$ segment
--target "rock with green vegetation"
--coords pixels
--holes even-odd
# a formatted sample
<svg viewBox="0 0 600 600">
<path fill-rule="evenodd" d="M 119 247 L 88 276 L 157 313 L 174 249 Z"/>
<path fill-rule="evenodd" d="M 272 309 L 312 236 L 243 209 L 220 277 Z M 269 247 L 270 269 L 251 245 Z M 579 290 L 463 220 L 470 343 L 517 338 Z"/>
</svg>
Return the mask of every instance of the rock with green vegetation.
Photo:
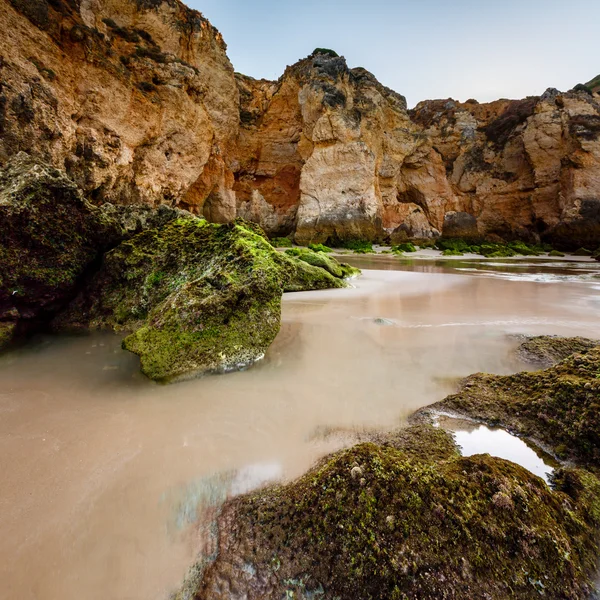
<svg viewBox="0 0 600 600">
<path fill-rule="evenodd" d="M 465 254 L 462 252 L 457 250 L 451 249 L 447 249 L 442 251 L 442 256 L 462 256 Z"/>
<path fill-rule="evenodd" d="M 313 266 L 323 269 L 336 278 L 343 279 L 353 277 L 361 272 L 345 263 L 340 263 L 334 258 L 320 251 L 317 252 L 306 248 L 294 248 L 286 250 L 285 254 L 296 258 Z"/>
<path fill-rule="evenodd" d="M 488 258 L 495 258 L 512 257 L 517 255 L 530 256 L 538 256 L 544 252 L 551 248 L 539 245 L 530 245 L 520 241 L 514 241 L 507 243 L 500 243 L 491 241 L 471 240 L 460 238 L 441 238 L 436 241 L 436 247 L 440 250 L 449 252 L 444 255 L 451 256 L 459 255 L 467 253 L 479 254 Z"/>
<path fill-rule="evenodd" d="M 104 250 L 121 242 L 123 231 L 115 220 L 86 201 L 77 186 L 60 171 L 43 164 L 22 152 L 10 161 L 0 175 L 0 325 L 2 329 L 2 345 L 6 345 L 10 336 L 28 332 L 40 326 L 74 296 L 80 278 Z"/>
<path fill-rule="evenodd" d="M 374 253 L 372 242 L 365 240 L 349 240 L 339 243 L 340 247 L 351 250 L 356 253 L 363 254 Z"/>
<path fill-rule="evenodd" d="M 543 250 L 536 248 L 525 243 L 521 241 L 513 241 L 509 242 L 507 246 L 518 254 L 524 256 L 538 256 L 542 254 Z"/>
<path fill-rule="evenodd" d="M 557 250 L 552 250 L 547 254 L 551 257 L 564 257 L 565 255 L 565 254 Z"/>
<path fill-rule="evenodd" d="M 443 251 L 448 250 L 462 253 L 466 253 L 471 251 L 471 244 L 465 240 L 461 238 L 440 238 L 435 241 L 435 247 L 439 250 Z"/>
<path fill-rule="evenodd" d="M 592 256 L 593 252 L 585 248 L 580 248 L 574 252 L 573 253 L 574 256 L 578 256 L 585 257 Z"/>
<path fill-rule="evenodd" d="M 0 351 L 9 346 L 14 338 L 16 326 L 16 323 L 3 321 L 5 322 L 0 322 Z"/>
<path fill-rule="evenodd" d="M 460 391 L 429 407 L 425 411 L 450 411 L 476 419 L 495 426 L 500 425 L 543 446 L 560 458 L 572 459 L 590 467 L 597 468 L 600 463 L 600 345 L 583 352 L 573 354 L 554 366 L 542 371 L 520 373 L 507 376 L 501 376 L 481 373 L 470 376 L 463 381 Z"/>
<path fill-rule="evenodd" d="M 397 254 L 408 253 L 412 253 L 417 251 L 415 246 L 410 242 L 404 242 L 406 243 L 401 243 L 392 247 L 392 252 Z"/>
<path fill-rule="evenodd" d="M 436 428 L 419 426 L 405 430 L 394 442 L 393 435 L 380 443 L 366 442 L 331 455 L 294 483 L 265 489 L 228 501 L 220 515 L 216 560 L 200 562 L 177 599 L 193 598 L 197 600 L 309 598 L 411 599 L 518 598 L 589 598 L 597 563 L 598 547 L 597 528 L 600 523 L 600 481 L 585 471 L 573 469 L 558 470 L 555 490 L 551 490 L 544 481 L 518 465 L 486 455 L 460 457 L 450 435 Z"/>
<path fill-rule="evenodd" d="M 157 207 L 153 207 L 145 205 L 116 205 L 109 203 L 105 203 L 99 209 L 109 218 L 116 221 L 120 225 L 124 231 L 125 237 L 130 237 L 145 230 L 161 227 L 169 222 L 179 218 L 185 218 L 193 216 L 188 211 L 162 204 Z"/>
<path fill-rule="evenodd" d="M 276 248 L 290 248 L 294 245 L 293 244 L 291 239 L 287 237 L 278 237 L 270 239 L 270 243 Z"/>
<path fill-rule="evenodd" d="M 554 365 L 562 360 L 575 353 L 584 352 L 596 346 L 600 346 L 600 340 L 596 340 L 580 337 L 540 336 L 535 336 L 527 339 L 520 345 L 517 351 L 518 356 L 523 360 L 540 366 L 547 367 Z"/>
<path fill-rule="evenodd" d="M 309 243 L 308 248 L 316 252 L 319 252 L 330 253 L 334 251 L 329 247 L 323 244 L 318 243 L 320 244 L 310 244 Z"/>
<path fill-rule="evenodd" d="M 246 366 L 261 358 L 279 330 L 281 295 L 283 290 L 303 290 L 345 286 L 343 279 L 331 276 L 327 271 L 276 251 L 263 236 L 242 223 L 216 225 L 192 216 L 172 221 L 160 228 L 145 231 L 124 242 L 107 254 L 99 270 L 67 310 L 54 321 L 54 329 L 61 330 L 108 328 L 133 332 L 123 341 L 124 348 L 140 355 L 142 371 L 153 380 L 168 381 L 207 372 L 221 372 Z"/>
</svg>

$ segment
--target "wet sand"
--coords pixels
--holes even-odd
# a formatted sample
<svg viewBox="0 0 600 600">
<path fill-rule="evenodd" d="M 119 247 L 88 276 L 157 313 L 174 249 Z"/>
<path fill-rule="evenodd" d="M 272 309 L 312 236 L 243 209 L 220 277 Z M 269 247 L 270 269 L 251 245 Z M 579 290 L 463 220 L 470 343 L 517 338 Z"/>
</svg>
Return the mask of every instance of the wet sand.
<svg viewBox="0 0 600 600">
<path fill-rule="evenodd" d="M 510 333 L 600 336 L 600 280 L 588 264 L 588 273 L 564 263 L 543 272 L 535 266 L 516 274 L 503 267 L 472 271 L 420 261 L 419 267 L 383 257 L 352 257 L 356 265 L 381 269 L 365 271 L 353 289 L 285 295 L 282 331 L 262 362 L 245 372 L 205 378 L 164 387 L 148 382 L 137 371 L 137 358 L 120 350 L 120 337 L 108 333 L 72 338 L 39 338 L 17 352 L 0 357 L 0 583 L 0 599 L 111 600 L 163 599 L 179 584 L 197 551 L 200 532 L 193 522 L 196 501 L 206 501 L 206 480 L 225 482 L 214 494 L 217 501 L 223 493 L 237 493 L 271 477 L 293 478 L 307 469 L 316 458 L 336 448 L 340 441 L 318 434 L 328 428 L 394 427 L 403 423 L 411 412 L 452 392 L 457 378 L 481 370 L 504 374 L 527 368 L 512 353 L 518 343 Z"/>
</svg>

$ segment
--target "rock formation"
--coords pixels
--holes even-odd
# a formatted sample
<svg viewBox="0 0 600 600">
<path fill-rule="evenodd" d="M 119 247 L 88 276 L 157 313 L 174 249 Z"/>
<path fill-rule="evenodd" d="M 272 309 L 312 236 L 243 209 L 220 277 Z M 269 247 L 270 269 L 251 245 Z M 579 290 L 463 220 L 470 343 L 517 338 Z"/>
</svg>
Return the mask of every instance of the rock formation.
<svg viewBox="0 0 600 600">
<path fill-rule="evenodd" d="M 175 0 L 0 0 L 0 19 L 5 33 L 0 40 L 0 166 L 21 150 L 64 168 L 93 203 L 172 205 L 203 215 L 212 222 L 229 222 L 237 216 L 258 222 L 271 235 L 293 235 L 299 244 L 352 239 L 422 239 L 464 230 L 482 238 L 549 242 L 566 249 L 584 246 L 594 250 L 600 243 L 600 107 L 595 80 L 564 94 L 550 88 L 544 95 L 516 101 L 505 100 L 484 104 L 446 100 L 425 101 L 409 112 L 402 96 L 383 86 L 363 68 L 351 68 L 333 51 L 321 49 L 288 68 L 278 81 L 259 81 L 233 72 L 221 34 L 200 14 Z"/>
<path fill-rule="evenodd" d="M 572 348 L 587 349 L 569 356 L 557 364 L 545 370 L 504 376 L 478 373 L 470 376 L 464 380 L 458 393 L 449 396 L 442 401 L 421 411 L 425 413 L 432 411 L 453 412 L 491 424 L 508 428 L 543 445 L 559 458 L 574 460 L 590 468 L 597 469 L 600 457 L 600 421 L 598 412 L 600 396 L 600 340 L 596 346 L 590 346 L 590 341 L 579 338 L 569 339 L 561 346 L 560 342 L 555 340 L 549 343 L 547 338 L 537 338 L 537 343 L 527 345 L 523 350 L 530 351 L 533 356 L 552 356 Z"/>
<path fill-rule="evenodd" d="M 277 252 L 265 238 L 243 224 L 210 224 L 205 220 L 190 215 L 170 222 L 161 227 L 147 230 L 125 241 L 105 255 L 98 271 L 92 274 L 74 301 L 53 320 L 53 329 L 58 331 L 103 328 L 131 332 L 123 341 L 124 348 L 140 356 L 142 372 L 152 379 L 165 382 L 209 372 L 226 372 L 248 366 L 262 357 L 279 331 L 282 293 L 288 290 L 297 291 L 344 287 L 344 278 L 351 274 L 332 258 L 322 255 L 326 263 L 302 260 Z M 318 259 L 321 254 L 306 250 Z"/>
<path fill-rule="evenodd" d="M 219 533 L 214 562 L 201 564 L 176 599 L 215 600 L 244 597 L 249 600 L 291 598 L 431 599 L 494 598 L 589 598 L 596 566 L 599 480 L 581 469 L 558 469 L 555 475 L 555 490 L 551 490 L 543 481 L 517 464 L 485 455 L 460 457 L 449 433 L 432 427 L 416 426 L 376 443 L 363 443 L 329 456 L 300 479 L 287 485 L 271 487 L 228 501 L 219 518 Z"/>
<path fill-rule="evenodd" d="M 75 295 L 78 281 L 103 251 L 120 242 L 123 234 L 120 224 L 109 215 L 87 202 L 76 185 L 56 169 L 37 163 L 22 152 L 9 162 L 6 170 L 0 172 L 0 349 L 16 335 L 26 333 L 60 309 Z"/>
</svg>

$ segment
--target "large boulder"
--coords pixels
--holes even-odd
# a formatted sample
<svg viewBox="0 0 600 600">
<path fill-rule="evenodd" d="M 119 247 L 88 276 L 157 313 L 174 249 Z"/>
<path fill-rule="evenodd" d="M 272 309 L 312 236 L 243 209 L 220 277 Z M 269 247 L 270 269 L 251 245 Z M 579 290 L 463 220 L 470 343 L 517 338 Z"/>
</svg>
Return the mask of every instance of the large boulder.
<svg viewBox="0 0 600 600">
<path fill-rule="evenodd" d="M 104 250 L 120 241 L 122 233 L 121 228 L 115 220 L 86 201 L 77 186 L 61 172 L 37 161 L 24 153 L 19 153 L 0 174 L 0 327 L 3 333 L 0 337 L 0 347 L 6 345 L 14 335 L 43 321 L 65 305 L 75 294 L 77 284 L 82 275 Z"/>
<path fill-rule="evenodd" d="M 106 254 L 101 268 L 68 309 L 54 323 L 55 329 L 109 328 L 133 332 L 123 341 L 124 348 L 140 355 L 142 371 L 153 380 L 168 381 L 207 372 L 222 372 L 246 366 L 260 359 L 279 331 L 281 296 L 284 290 L 320 289 L 345 286 L 343 279 L 335 277 L 325 270 L 277 252 L 261 234 L 240 223 L 224 225 L 210 224 L 204 220 L 190 216 L 169 222 L 165 226 L 140 233 Z"/>
<path fill-rule="evenodd" d="M 176 599 L 215 600 L 244 597 L 249 600 L 291 598 L 432 599 L 495 598 L 551 598 L 588 599 L 597 562 L 600 482 L 592 475 L 577 469 L 558 470 L 553 491 L 544 481 L 518 465 L 487 455 L 461 457 L 448 434 L 436 428 L 414 427 L 379 443 L 363 443 L 328 457 L 307 474 L 290 484 L 270 488 L 228 501 L 220 515 L 215 561 L 211 564 L 204 558 L 190 574 L 190 579 Z"/>
</svg>

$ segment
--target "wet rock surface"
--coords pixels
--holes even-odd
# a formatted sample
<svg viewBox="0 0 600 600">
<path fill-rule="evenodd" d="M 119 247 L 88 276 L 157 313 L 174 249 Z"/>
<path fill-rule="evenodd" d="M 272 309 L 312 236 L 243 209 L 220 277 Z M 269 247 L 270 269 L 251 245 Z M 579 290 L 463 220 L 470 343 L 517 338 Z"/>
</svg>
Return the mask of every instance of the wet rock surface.
<svg viewBox="0 0 600 600">
<path fill-rule="evenodd" d="M 549 597 L 588 598 L 591 588 L 589 577 L 595 568 L 597 551 L 598 479 L 581 470 L 563 469 L 556 476 L 556 490 L 550 490 L 542 480 L 513 463 L 487 456 L 460 457 L 450 435 L 429 426 L 415 426 L 387 439 L 363 443 L 326 458 L 309 473 L 289 485 L 270 488 L 229 501 L 221 514 L 218 553 L 215 562 L 195 572 L 195 584 L 190 580 L 178 597 L 215 598 L 347 597 L 374 598 L 537 598 L 542 590 Z"/>
<path fill-rule="evenodd" d="M 322 269 L 277 252 L 262 235 L 244 224 L 217 225 L 191 216 L 168 222 L 165 226 L 138 234 L 105 255 L 101 266 L 67 310 L 53 321 L 54 330 L 85 330 L 91 328 L 109 328 L 133 332 L 123 342 L 124 348 L 140 355 L 142 370 L 151 379 L 167 381 L 208 372 L 221 372 L 242 368 L 260 359 L 279 331 L 282 291 L 287 290 L 303 290 L 345 286 L 342 271 L 339 278 Z"/>
<path fill-rule="evenodd" d="M 43 322 L 63 307 L 75 295 L 79 279 L 101 255 L 103 251 L 119 243 L 122 237 L 122 230 L 118 222 L 86 201 L 78 187 L 61 172 L 22 153 L 10 161 L 6 169 L 0 172 L 0 321 L 3 330 L 2 339 L 7 342 L 12 334 L 25 333 Z"/>
<path fill-rule="evenodd" d="M 520 346 L 517 351 L 518 356 L 527 362 L 544 367 L 548 367 L 553 365 L 573 354 L 579 352 L 584 352 L 596 346 L 600 346 L 600 340 L 596 340 L 580 337 L 568 338 L 557 336 L 537 336 L 526 339 Z"/>
<path fill-rule="evenodd" d="M 572 354 L 554 366 L 542 371 L 519 373 L 507 376 L 484 374 L 471 375 L 462 382 L 460 391 L 424 410 L 450 411 L 480 420 L 488 424 L 502 426 L 543 445 L 560 458 L 568 458 L 596 470 L 600 459 L 600 345 L 583 352 Z"/>
</svg>

